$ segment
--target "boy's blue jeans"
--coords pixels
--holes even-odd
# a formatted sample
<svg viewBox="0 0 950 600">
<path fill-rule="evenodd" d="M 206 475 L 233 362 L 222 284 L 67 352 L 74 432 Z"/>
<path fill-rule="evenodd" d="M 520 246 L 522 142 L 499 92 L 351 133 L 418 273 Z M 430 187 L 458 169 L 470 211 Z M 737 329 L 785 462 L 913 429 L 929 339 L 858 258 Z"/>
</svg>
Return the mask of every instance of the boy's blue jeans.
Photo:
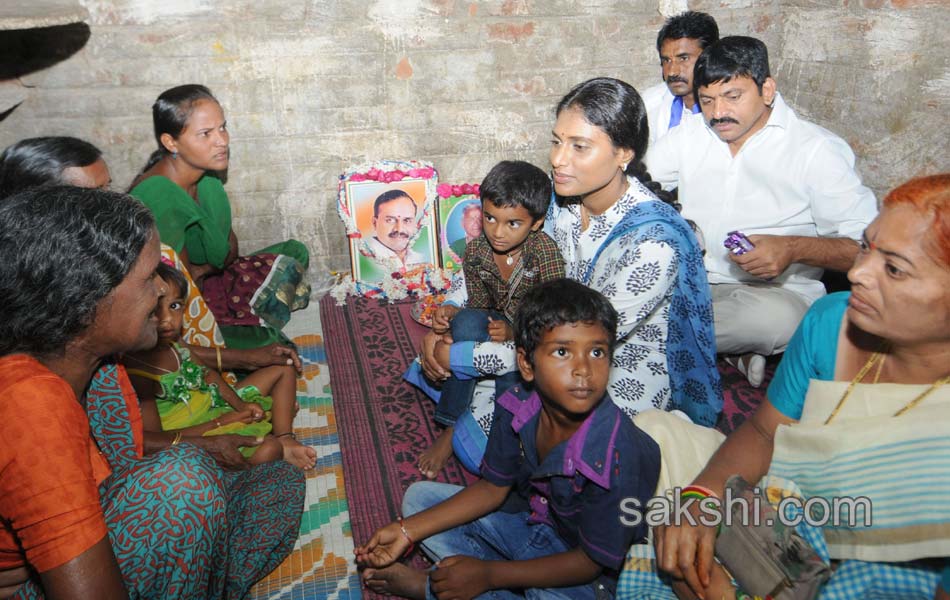
<svg viewBox="0 0 950 600">
<path fill-rule="evenodd" d="M 442 383 L 441 397 L 435 409 L 434 418 L 439 424 L 453 426 L 457 420 L 470 406 L 478 379 L 460 379 L 452 375 Z M 470 341 L 481 342 L 489 341 L 488 328 L 489 319 L 506 321 L 504 315 L 496 311 L 476 309 L 463 309 L 451 321 L 450 330 L 454 342 Z M 520 373 L 515 371 L 498 377 L 495 379 L 496 397 L 518 382 Z"/>
<path fill-rule="evenodd" d="M 427 555 L 435 562 L 454 555 L 464 555 L 483 560 L 525 560 L 552 555 L 570 550 L 554 529 L 544 524 L 528 525 L 528 512 L 510 513 L 496 511 L 469 523 L 427 538 L 420 545 Z M 589 584 L 564 588 L 534 589 L 521 590 L 517 593 L 505 590 L 492 590 L 477 597 L 483 599 L 555 599 L 608 600 L 614 596 L 596 581 Z M 402 504 L 403 515 L 408 516 L 437 505 L 465 488 L 459 486 L 435 482 L 424 481 L 413 483 L 405 493 Z M 427 600 L 435 598 L 427 581 Z"/>
</svg>

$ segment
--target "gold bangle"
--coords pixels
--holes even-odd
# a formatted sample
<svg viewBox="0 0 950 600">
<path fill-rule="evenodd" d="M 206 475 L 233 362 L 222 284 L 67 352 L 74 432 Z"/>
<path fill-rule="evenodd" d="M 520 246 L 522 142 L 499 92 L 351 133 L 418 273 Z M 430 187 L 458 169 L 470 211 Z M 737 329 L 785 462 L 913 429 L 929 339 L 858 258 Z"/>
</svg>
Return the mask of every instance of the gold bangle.
<svg viewBox="0 0 950 600">
<path fill-rule="evenodd" d="M 182 432 L 178 431 L 174 437 L 171 443 L 171 446 L 177 446 L 181 442 L 182 436 Z"/>
<path fill-rule="evenodd" d="M 219 373 L 223 372 L 222 365 L 221 352 L 220 347 L 215 347 L 216 352 L 217 364 L 217 368 Z"/>
</svg>

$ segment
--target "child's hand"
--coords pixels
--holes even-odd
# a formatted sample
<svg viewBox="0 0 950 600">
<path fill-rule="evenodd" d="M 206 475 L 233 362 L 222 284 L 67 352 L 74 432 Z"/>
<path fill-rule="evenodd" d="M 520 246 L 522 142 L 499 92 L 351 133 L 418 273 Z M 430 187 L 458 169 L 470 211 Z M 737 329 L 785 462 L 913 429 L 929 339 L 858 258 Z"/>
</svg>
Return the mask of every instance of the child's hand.
<svg viewBox="0 0 950 600">
<path fill-rule="evenodd" d="M 459 307 L 448 304 L 443 304 L 434 312 L 433 319 L 432 330 L 438 333 L 445 333 L 449 331 L 450 322 L 454 317 L 460 311 Z"/>
<path fill-rule="evenodd" d="M 437 568 L 430 573 L 431 590 L 439 597 L 467 600 L 475 597 L 490 589 L 489 578 L 489 564 L 485 561 L 467 556 L 458 555 L 445 558 L 437 564 Z"/>
<path fill-rule="evenodd" d="M 226 425 L 239 422 L 246 424 L 251 424 L 257 422 L 253 412 L 249 409 L 245 409 L 241 410 L 237 410 L 223 414 L 216 421 L 222 425 Z"/>
<path fill-rule="evenodd" d="M 510 325 L 505 320 L 497 320 L 489 318 L 488 329 L 488 333 L 491 341 L 498 342 L 513 340 L 513 331 Z"/>
<path fill-rule="evenodd" d="M 243 403 L 243 406 L 240 412 L 246 411 L 250 411 L 253 416 L 255 423 L 260 421 L 265 417 L 265 412 L 259 404 L 255 403 Z"/>
<path fill-rule="evenodd" d="M 394 522 L 377 530 L 367 544 L 354 549 L 357 564 L 362 567 L 382 568 L 390 565 L 397 561 L 406 551 L 409 547 L 409 541 L 402 532 L 399 523 Z"/>
</svg>

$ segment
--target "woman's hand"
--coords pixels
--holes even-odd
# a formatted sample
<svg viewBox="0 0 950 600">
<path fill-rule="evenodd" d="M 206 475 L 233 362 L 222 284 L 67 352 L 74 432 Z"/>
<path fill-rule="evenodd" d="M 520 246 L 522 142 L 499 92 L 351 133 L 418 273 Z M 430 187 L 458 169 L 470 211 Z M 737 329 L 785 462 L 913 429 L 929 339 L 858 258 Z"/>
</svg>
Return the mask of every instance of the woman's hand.
<svg viewBox="0 0 950 600">
<path fill-rule="evenodd" d="M 710 584 L 704 591 L 703 596 L 699 596 L 688 586 L 684 580 L 671 579 L 671 589 L 679 600 L 693 600 L 698 597 L 708 599 L 734 600 L 736 597 L 736 588 L 732 583 L 732 578 L 719 563 L 715 563 L 711 571 Z"/>
<path fill-rule="evenodd" d="M 250 465 L 239 451 L 239 447 L 254 447 L 260 445 L 264 438 L 233 434 L 220 435 L 195 437 L 188 437 L 186 441 L 207 451 L 218 464 L 225 468 L 233 470 L 239 470 L 248 469 Z"/>
<path fill-rule="evenodd" d="M 768 399 L 759 406 L 753 415 L 732 432 L 717 450 L 706 466 L 692 483 L 709 488 L 721 496 L 725 482 L 733 474 L 738 474 L 748 481 L 758 481 L 768 472 L 772 457 L 775 431 L 779 425 L 786 425 L 796 422 L 778 411 Z M 700 502 L 694 501 L 690 503 L 688 512 L 692 519 L 683 519 L 680 525 L 659 526 L 654 528 L 654 541 L 658 568 L 671 574 L 674 578 L 684 580 L 692 592 L 701 597 L 708 597 L 715 563 L 713 558 L 716 533 L 714 528 L 703 524 Z"/>
<path fill-rule="evenodd" d="M 390 565 L 397 561 L 406 551 L 410 547 L 410 542 L 403 533 L 399 523 L 393 522 L 377 530 L 373 535 L 368 543 L 354 549 L 357 564 L 362 567 L 382 568 Z"/>
<path fill-rule="evenodd" d="M 437 564 L 437 568 L 430 573 L 431 590 L 439 597 L 466 600 L 473 598 L 490 589 L 490 562 L 467 556 L 456 555 L 445 558 Z"/>
<path fill-rule="evenodd" d="M 432 331 L 439 334 L 446 334 L 449 330 L 451 321 L 460 311 L 459 307 L 449 304 L 443 304 L 437 308 L 433 316 Z"/>
<path fill-rule="evenodd" d="M 452 342 L 451 337 L 446 335 L 440 335 L 431 330 L 424 336 L 420 350 L 420 357 L 422 369 L 427 378 L 435 382 L 442 382 L 451 375 L 448 353 L 448 349 Z"/>
<path fill-rule="evenodd" d="M 276 365 L 285 366 L 293 366 L 299 375 L 302 371 L 302 362 L 296 350 L 290 347 L 276 343 L 273 343 L 260 348 L 241 350 L 228 349 L 227 353 L 234 353 L 237 364 L 233 367 L 242 370 L 256 370 L 264 367 Z"/>
<path fill-rule="evenodd" d="M 192 264 L 186 248 L 183 247 L 178 253 L 180 261 L 188 272 L 200 292 L 203 288 L 204 278 L 213 273 L 217 270 L 214 266 L 209 263 L 201 264 Z"/>
<path fill-rule="evenodd" d="M 198 265 L 188 265 L 187 268 L 193 280 L 198 287 L 199 291 L 203 290 L 204 279 L 208 276 L 216 272 L 217 270 L 212 264 L 200 264 Z"/>
<path fill-rule="evenodd" d="M 703 525 L 700 519 L 702 515 L 698 501 L 692 501 L 688 511 L 694 524 L 690 524 L 689 519 L 684 519 L 680 525 L 662 525 L 654 528 L 654 543 L 658 568 L 668 573 L 675 579 L 684 580 L 692 592 L 703 599 L 710 584 L 716 534 L 715 528 Z"/>
</svg>

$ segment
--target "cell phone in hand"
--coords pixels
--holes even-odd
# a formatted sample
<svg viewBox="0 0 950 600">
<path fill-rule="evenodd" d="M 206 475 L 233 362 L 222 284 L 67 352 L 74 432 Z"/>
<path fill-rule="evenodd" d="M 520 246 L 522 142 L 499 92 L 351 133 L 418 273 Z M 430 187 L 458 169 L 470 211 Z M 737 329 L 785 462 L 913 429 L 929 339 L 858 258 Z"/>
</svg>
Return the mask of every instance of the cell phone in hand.
<svg viewBox="0 0 950 600">
<path fill-rule="evenodd" d="M 742 255 L 754 249 L 754 245 L 741 231 L 732 231 L 727 234 L 726 238 L 722 244 L 734 255 Z"/>
</svg>

